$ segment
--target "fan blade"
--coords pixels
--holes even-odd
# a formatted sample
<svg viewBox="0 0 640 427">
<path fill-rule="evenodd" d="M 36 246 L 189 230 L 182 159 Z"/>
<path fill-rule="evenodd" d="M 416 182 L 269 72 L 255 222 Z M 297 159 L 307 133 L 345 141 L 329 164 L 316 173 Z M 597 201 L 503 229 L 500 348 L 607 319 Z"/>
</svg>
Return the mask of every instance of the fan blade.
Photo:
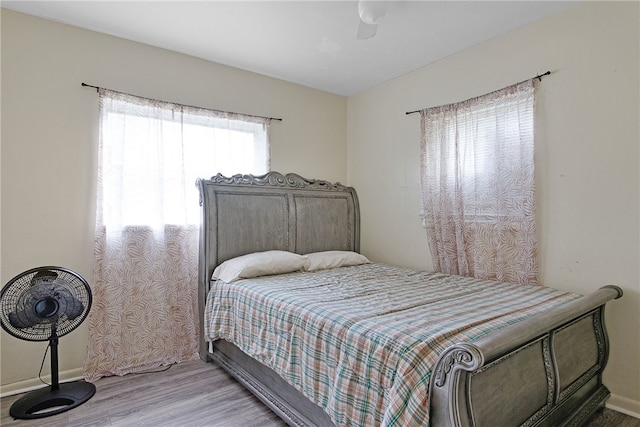
<svg viewBox="0 0 640 427">
<path fill-rule="evenodd" d="M 19 329 L 24 329 L 32 327 L 39 323 L 37 320 L 33 319 L 33 316 L 30 317 L 28 313 L 24 310 L 22 311 L 12 312 L 8 314 L 8 318 L 9 322 L 14 328 Z"/>
<path fill-rule="evenodd" d="M 57 278 L 58 274 L 55 272 L 48 270 L 43 270 L 45 269 L 38 271 L 31 281 L 31 284 L 34 285 L 42 281 L 51 282 Z"/>
<path fill-rule="evenodd" d="M 366 23 L 360 19 L 357 32 L 357 39 L 367 39 L 371 38 L 376 35 L 377 29 L 377 24 L 370 24 Z"/>
<path fill-rule="evenodd" d="M 65 284 L 65 282 L 59 279 L 56 281 L 56 285 L 53 290 L 60 305 L 61 309 L 60 315 L 66 315 L 68 320 L 72 320 L 81 315 L 84 309 L 84 306 L 81 301 L 76 298 L 68 289 Z"/>
</svg>

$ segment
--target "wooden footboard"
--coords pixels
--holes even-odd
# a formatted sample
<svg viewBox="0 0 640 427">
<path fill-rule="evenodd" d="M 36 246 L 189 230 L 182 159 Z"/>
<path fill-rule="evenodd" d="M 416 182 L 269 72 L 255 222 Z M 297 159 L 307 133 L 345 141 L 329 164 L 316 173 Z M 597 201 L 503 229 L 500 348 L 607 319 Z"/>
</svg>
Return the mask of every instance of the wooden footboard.
<svg viewBox="0 0 640 427">
<path fill-rule="evenodd" d="M 430 386 L 430 417 L 432 426 L 579 426 L 603 404 L 610 393 L 602 383 L 602 374 L 608 358 L 608 342 L 604 321 L 604 306 L 607 301 L 622 296 L 622 290 L 614 286 L 605 286 L 594 293 L 544 314 L 489 335 L 472 343 L 461 343 L 448 348 L 440 357 L 435 367 Z"/>
</svg>

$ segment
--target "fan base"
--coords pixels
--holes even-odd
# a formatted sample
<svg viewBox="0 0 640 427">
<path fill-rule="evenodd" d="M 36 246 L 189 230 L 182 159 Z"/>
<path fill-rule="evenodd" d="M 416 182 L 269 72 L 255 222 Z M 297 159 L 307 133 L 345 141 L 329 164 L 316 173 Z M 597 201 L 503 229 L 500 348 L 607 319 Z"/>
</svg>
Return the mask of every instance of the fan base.
<svg viewBox="0 0 640 427">
<path fill-rule="evenodd" d="M 10 414 L 13 418 L 20 419 L 30 419 L 41 418 L 58 414 L 74 408 L 89 400 L 95 393 L 96 389 L 93 384 L 82 381 L 66 383 L 59 384 L 59 388 L 55 390 L 48 388 L 41 389 L 27 393 L 13 404 L 10 409 Z"/>
</svg>

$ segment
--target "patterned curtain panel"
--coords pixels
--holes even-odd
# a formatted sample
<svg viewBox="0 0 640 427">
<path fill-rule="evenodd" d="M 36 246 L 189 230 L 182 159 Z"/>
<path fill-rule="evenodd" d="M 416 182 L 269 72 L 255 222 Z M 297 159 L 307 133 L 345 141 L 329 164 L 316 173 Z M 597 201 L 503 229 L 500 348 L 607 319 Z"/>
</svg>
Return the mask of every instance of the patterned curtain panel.
<svg viewBox="0 0 640 427">
<path fill-rule="evenodd" d="M 536 284 L 538 279 L 537 249 L 535 219 L 534 148 L 534 106 L 535 80 L 532 79 L 477 98 L 454 104 L 421 110 L 421 168 L 424 221 L 434 265 L 438 271 L 506 282 Z"/>
<path fill-rule="evenodd" d="M 140 372 L 198 357 L 197 301 L 199 218 L 199 197 L 195 183 L 197 177 L 210 177 L 219 172 L 229 175 L 237 173 L 266 173 L 269 168 L 268 119 L 178 105 L 100 89 L 100 132 L 93 292 L 94 304 L 88 320 L 89 340 L 84 369 L 85 380 L 93 381 L 103 376 Z"/>
</svg>

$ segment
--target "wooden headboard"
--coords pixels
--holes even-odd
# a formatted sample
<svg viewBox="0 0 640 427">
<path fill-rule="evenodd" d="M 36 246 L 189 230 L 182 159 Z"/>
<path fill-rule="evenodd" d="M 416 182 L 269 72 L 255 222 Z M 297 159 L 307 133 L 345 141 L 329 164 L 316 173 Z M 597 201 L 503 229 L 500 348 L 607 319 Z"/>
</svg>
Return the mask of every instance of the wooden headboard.
<svg viewBox="0 0 640 427">
<path fill-rule="evenodd" d="M 198 178 L 197 183 L 200 193 L 201 219 L 199 269 L 199 311 L 202 315 L 212 273 L 216 266 L 229 259 L 250 253 L 271 250 L 284 250 L 301 254 L 327 250 L 346 250 L 359 252 L 360 214 L 357 196 L 354 189 L 337 183 L 305 178 L 291 173 L 286 175 L 276 172 L 270 172 L 262 176 L 242 175 L 226 177 L 219 174 L 207 180 Z"/>
</svg>

